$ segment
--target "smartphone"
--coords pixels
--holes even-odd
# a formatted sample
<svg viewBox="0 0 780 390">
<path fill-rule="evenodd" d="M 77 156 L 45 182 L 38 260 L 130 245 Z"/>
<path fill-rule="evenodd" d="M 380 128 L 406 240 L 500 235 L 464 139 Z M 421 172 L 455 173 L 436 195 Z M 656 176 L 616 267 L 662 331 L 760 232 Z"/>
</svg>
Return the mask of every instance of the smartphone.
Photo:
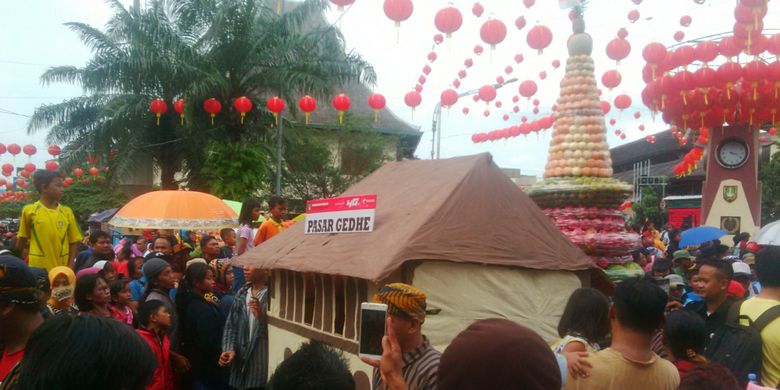
<svg viewBox="0 0 780 390">
<path fill-rule="evenodd" d="M 379 303 L 369 303 L 365 302 L 361 304 L 361 319 L 359 349 L 359 356 L 371 359 L 380 359 L 382 352 L 382 340 L 386 332 L 387 305 Z"/>
</svg>

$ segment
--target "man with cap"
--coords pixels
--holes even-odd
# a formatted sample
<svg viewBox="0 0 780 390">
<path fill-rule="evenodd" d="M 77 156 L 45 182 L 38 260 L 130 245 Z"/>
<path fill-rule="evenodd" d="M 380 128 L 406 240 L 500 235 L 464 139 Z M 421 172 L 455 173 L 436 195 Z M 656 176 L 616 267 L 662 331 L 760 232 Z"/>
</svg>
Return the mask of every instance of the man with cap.
<svg viewBox="0 0 780 390">
<path fill-rule="evenodd" d="M 751 296 L 754 296 L 759 294 L 761 290 L 761 284 L 757 277 L 757 274 L 755 268 L 755 261 L 756 257 L 754 253 L 750 252 L 742 254 L 742 261 L 749 266 L 751 271 L 752 281 L 749 288 Z"/>
<path fill-rule="evenodd" d="M 750 287 L 751 287 L 752 272 L 749 265 L 743 262 L 739 261 L 732 262 L 733 276 L 733 281 L 739 284 L 744 290 L 747 295 L 746 297 L 751 297 L 755 295 Z"/>
<path fill-rule="evenodd" d="M 378 293 L 372 298 L 375 303 L 385 303 L 388 307 L 388 331 L 395 335 L 401 356 L 401 368 L 402 378 L 393 378 L 404 382 L 408 390 L 423 389 L 435 389 L 437 385 L 438 369 L 441 353 L 433 348 L 427 338 L 422 333 L 421 327 L 424 322 L 426 314 L 433 314 L 427 310 L 425 293 L 410 285 L 402 283 L 393 283 L 383 286 Z M 380 362 L 363 358 L 365 362 L 375 367 L 372 389 L 382 390 L 395 388 L 393 383 L 385 383 L 389 378 L 384 377 L 379 370 Z"/>
<path fill-rule="evenodd" d="M 692 260 L 693 257 L 688 250 L 678 250 L 673 253 L 673 265 L 672 272 L 680 276 L 684 279 L 687 279 L 688 275 L 691 271 L 691 269 L 694 264 Z"/>
<path fill-rule="evenodd" d="M 43 323 L 43 317 L 40 310 L 42 306 L 40 302 L 36 278 L 28 266 L 21 260 L 13 256 L 3 255 L 0 259 L 0 384 L 23 357 L 25 345 L 28 339 L 35 329 Z"/>
</svg>

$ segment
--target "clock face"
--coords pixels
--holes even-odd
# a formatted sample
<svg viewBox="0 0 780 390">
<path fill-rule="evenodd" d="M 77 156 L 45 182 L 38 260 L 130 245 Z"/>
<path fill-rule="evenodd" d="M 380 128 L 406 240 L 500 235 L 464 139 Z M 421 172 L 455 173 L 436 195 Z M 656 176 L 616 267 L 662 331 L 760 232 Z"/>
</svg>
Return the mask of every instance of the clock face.
<svg viewBox="0 0 780 390">
<path fill-rule="evenodd" d="M 717 150 L 717 160 L 723 167 L 732 169 L 740 167 L 747 161 L 749 152 L 747 146 L 743 141 L 735 139 L 722 141 Z"/>
</svg>

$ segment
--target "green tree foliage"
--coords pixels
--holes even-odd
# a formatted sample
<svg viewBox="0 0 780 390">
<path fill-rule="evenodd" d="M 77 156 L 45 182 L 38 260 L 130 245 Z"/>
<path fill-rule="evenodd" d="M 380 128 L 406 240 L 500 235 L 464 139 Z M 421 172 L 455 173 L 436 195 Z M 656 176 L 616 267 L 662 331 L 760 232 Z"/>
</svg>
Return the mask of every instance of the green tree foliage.
<svg viewBox="0 0 780 390">
<path fill-rule="evenodd" d="M 61 200 L 61 203 L 71 208 L 75 216 L 77 221 L 81 224 L 85 223 L 91 214 L 97 212 L 112 208 L 118 208 L 125 204 L 128 200 L 124 193 L 115 185 L 106 183 L 100 184 L 94 183 L 89 185 L 75 184 L 67 188 Z"/>
<path fill-rule="evenodd" d="M 760 176 L 762 192 L 762 225 L 780 219 L 780 152 L 774 154 L 768 162 L 764 163 L 760 170 Z"/>
<path fill-rule="evenodd" d="M 664 211 L 660 207 L 661 196 L 660 191 L 657 187 L 643 187 L 641 201 L 635 202 L 632 208 L 635 214 L 632 223 L 643 224 L 648 220 L 654 223 L 658 227 L 662 226 L 662 222 Z"/>
<path fill-rule="evenodd" d="M 267 193 L 273 187 L 271 182 L 273 175 L 271 168 L 271 162 L 268 157 L 272 154 L 263 144 L 211 143 L 200 179 L 206 181 L 202 184 L 211 189 L 211 193 L 223 199 L 242 201 L 249 196 L 257 196 L 261 193 Z"/>
<path fill-rule="evenodd" d="M 87 154 L 108 155 L 115 150 L 112 171 L 125 175 L 140 161 L 151 157 L 160 169 L 163 189 L 178 188 L 175 173 L 183 173 L 194 183 L 210 182 L 211 173 L 204 171 L 205 155 L 221 151 L 211 147 L 211 142 L 253 143 L 265 140 L 274 118 L 263 107 L 250 111 L 242 124 L 231 103 L 236 97 L 246 96 L 260 106 L 268 96 L 279 95 L 290 103 L 303 93 L 326 99 L 341 85 L 352 82 L 374 83 L 376 77 L 372 67 L 354 52 L 345 52 L 343 38 L 338 29 L 324 22 L 321 14 L 329 5 L 328 0 L 306 0 L 281 16 L 264 0 L 210 0 L 148 1 L 146 9 L 125 8 L 119 0 L 108 0 L 115 12 L 104 31 L 79 22 L 67 24 L 93 52 L 93 57 L 84 67 L 62 66 L 48 69 L 41 78 L 44 84 L 64 82 L 82 86 L 86 95 L 59 103 L 38 107 L 30 121 L 28 132 L 49 129 L 48 141 L 68 144 L 63 155 L 73 165 Z M 187 102 L 184 123 L 173 113 L 163 116 L 157 126 L 148 104 L 155 98 L 163 98 L 173 112 L 172 101 L 181 97 Z M 213 122 L 202 106 L 203 100 L 214 97 L 224 106 Z M 288 104 L 290 111 L 295 112 L 294 104 Z"/>
</svg>

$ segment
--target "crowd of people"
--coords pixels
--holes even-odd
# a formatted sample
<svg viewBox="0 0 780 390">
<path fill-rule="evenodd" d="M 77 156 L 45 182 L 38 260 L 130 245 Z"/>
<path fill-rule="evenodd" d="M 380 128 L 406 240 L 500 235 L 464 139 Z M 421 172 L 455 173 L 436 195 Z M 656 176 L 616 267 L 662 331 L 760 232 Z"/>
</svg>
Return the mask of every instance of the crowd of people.
<svg viewBox="0 0 780 390">
<path fill-rule="evenodd" d="M 0 261 L 0 389 L 355 389 L 355 382 L 343 353 L 313 341 L 304 345 L 269 373 L 267 312 L 269 303 L 269 270 L 236 266 L 235 258 L 286 229 L 286 201 L 275 196 L 268 201 L 269 218 L 256 229 L 254 223 L 261 217 L 262 201 L 248 198 L 241 207 L 238 231 L 227 228 L 216 233 L 160 230 L 146 236 L 126 237 L 113 246 L 111 233 L 93 230 L 86 239 L 88 248 L 79 248 L 83 238 L 70 209 L 58 202 L 62 194 L 62 178 L 52 172 L 38 171 L 33 178 L 41 199 L 23 209 L 16 250 L 3 250 Z M 609 295 L 591 288 L 576 289 L 569 298 L 558 324 L 558 339 L 549 345 L 534 330 L 507 319 L 479 319 L 460 333 L 444 351 L 437 351 L 425 335 L 425 319 L 436 312 L 428 309 L 425 292 L 405 283 L 390 283 L 379 290 L 372 301 L 388 305 L 386 329 L 380 360 L 363 359 L 374 368 L 372 389 L 620 389 L 638 386 L 643 389 L 742 389 L 761 385 L 771 389 L 780 387 L 780 247 L 759 247 L 740 234 L 731 249 L 715 241 L 693 248 L 680 248 L 680 232 L 670 229 L 660 233 L 649 223 L 643 230 L 643 247 L 632 254 L 646 274 L 621 281 Z"/>
</svg>

